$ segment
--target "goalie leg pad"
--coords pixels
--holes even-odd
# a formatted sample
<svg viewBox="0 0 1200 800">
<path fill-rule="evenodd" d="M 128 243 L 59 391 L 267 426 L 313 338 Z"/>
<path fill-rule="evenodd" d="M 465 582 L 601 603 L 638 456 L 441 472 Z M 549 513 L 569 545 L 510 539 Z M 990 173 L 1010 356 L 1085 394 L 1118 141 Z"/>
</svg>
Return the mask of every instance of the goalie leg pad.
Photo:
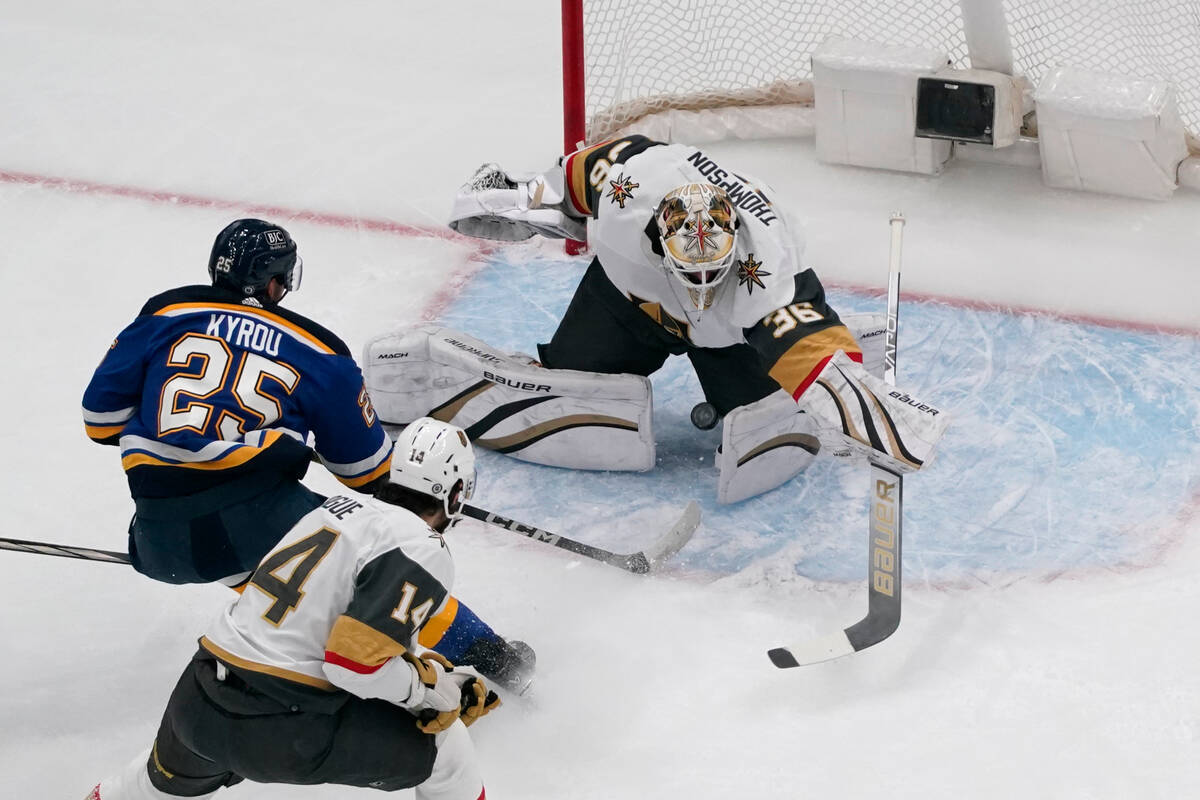
<svg viewBox="0 0 1200 800">
<path fill-rule="evenodd" d="M 902 391 L 869 374 L 862 366 L 850 360 L 843 351 L 838 351 L 799 400 L 800 405 L 812 415 L 823 436 L 829 436 L 836 443 L 845 445 L 883 467 L 900 474 L 918 470 L 932 458 L 934 448 L 944 432 L 948 419 L 941 410 Z"/>
<path fill-rule="evenodd" d="M 580 469 L 646 471 L 655 465 L 655 451 L 651 420 L 652 392 L 647 377 L 546 369 L 529 362 L 527 358 L 503 354 L 480 341 L 452 329 L 423 324 L 368 341 L 363 359 L 367 389 L 382 422 L 401 425 L 425 415 L 462 427 L 476 445 L 537 464 Z"/>
<path fill-rule="evenodd" d="M 718 502 L 723 504 L 734 503 L 776 488 L 806 468 L 821 448 L 808 415 L 802 412 L 790 395 L 781 390 L 754 403 L 734 409 L 724 418 L 721 447 L 716 460 L 720 472 L 718 484 Z"/>
</svg>

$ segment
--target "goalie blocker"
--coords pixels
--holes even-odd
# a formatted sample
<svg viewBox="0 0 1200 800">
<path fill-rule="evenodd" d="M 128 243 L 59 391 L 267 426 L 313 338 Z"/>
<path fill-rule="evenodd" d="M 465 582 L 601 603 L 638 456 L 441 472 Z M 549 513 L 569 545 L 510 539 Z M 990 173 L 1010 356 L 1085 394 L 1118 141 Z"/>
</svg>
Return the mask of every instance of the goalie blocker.
<svg viewBox="0 0 1200 800">
<path fill-rule="evenodd" d="M 365 347 L 363 362 L 366 386 L 382 422 L 398 426 L 427 415 L 463 428 L 474 444 L 537 464 L 580 469 L 646 471 L 656 463 L 651 419 L 652 395 L 649 379 L 640 376 L 599 374 L 570 370 L 548 370 L 534 364 L 528 357 L 504 354 L 461 332 L 432 325 L 420 325 L 371 339 Z"/>
</svg>

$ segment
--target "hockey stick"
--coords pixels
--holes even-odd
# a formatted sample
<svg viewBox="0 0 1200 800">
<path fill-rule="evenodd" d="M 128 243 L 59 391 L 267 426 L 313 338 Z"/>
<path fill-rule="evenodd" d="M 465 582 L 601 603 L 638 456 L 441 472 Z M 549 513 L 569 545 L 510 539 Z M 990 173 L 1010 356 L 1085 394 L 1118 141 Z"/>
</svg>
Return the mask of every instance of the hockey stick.
<svg viewBox="0 0 1200 800">
<path fill-rule="evenodd" d="M 868 561 L 868 613 L 863 619 L 841 631 L 796 645 L 770 649 L 768 655 L 774 665 L 781 669 L 817 663 L 851 654 L 883 641 L 897 629 L 901 615 L 902 568 L 902 477 L 872 462 L 871 478 Z M 890 219 L 891 235 L 883 378 L 890 385 L 894 385 L 896 376 L 897 334 L 901 250 L 904 216 L 896 211 Z"/>
<path fill-rule="evenodd" d="M 0 549 L 96 561 L 124 564 L 130 564 L 129 554 L 123 552 L 80 547 L 6 538 L 0 537 Z"/>
<path fill-rule="evenodd" d="M 647 549 L 628 555 L 614 553 L 536 528 L 467 504 L 462 511 L 465 515 L 541 542 L 639 574 L 647 573 L 680 550 L 690 539 L 700 520 L 699 505 L 692 500 L 676 523 Z M 0 537 L 0 549 L 112 563 L 130 564 L 128 553 Z"/>
<path fill-rule="evenodd" d="M 638 574 L 648 573 L 677 552 L 689 541 L 700 520 L 699 505 L 691 500 L 675 524 L 650 546 L 633 554 L 618 554 L 500 516 L 488 511 L 469 505 L 464 505 L 463 510 L 464 515 L 547 544 Z"/>
</svg>

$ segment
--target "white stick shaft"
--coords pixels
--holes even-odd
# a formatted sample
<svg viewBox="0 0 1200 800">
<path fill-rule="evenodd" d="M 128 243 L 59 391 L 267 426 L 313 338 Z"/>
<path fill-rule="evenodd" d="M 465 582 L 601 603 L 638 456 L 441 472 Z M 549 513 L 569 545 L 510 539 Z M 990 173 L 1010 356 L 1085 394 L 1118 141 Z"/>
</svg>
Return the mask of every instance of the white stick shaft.
<svg viewBox="0 0 1200 800">
<path fill-rule="evenodd" d="M 894 211 L 890 220 L 891 232 L 889 266 L 889 283 L 888 288 L 889 300 L 887 310 L 887 330 L 885 340 L 884 369 L 883 379 L 890 385 L 896 385 L 896 363 L 898 320 L 898 300 L 902 247 L 902 241 L 905 219 L 902 213 Z"/>
</svg>

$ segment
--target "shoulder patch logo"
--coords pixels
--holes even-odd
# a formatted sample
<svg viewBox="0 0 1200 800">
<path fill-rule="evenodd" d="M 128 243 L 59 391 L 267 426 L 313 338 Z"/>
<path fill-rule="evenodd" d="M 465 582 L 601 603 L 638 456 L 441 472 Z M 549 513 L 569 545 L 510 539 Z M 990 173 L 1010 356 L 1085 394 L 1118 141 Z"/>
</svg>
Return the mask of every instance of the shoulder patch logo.
<svg viewBox="0 0 1200 800">
<path fill-rule="evenodd" d="M 754 286 L 765 289 L 765 286 L 761 279 L 762 276 L 768 276 L 772 273 L 761 269 L 763 263 L 755 261 L 753 253 L 749 253 L 744 261 L 737 261 L 738 271 L 737 275 L 739 286 L 745 285 L 749 295 L 753 293 Z"/>
<path fill-rule="evenodd" d="M 616 180 L 609 180 L 610 189 L 606 196 L 623 209 L 627 200 L 633 198 L 633 189 L 639 188 L 640 184 L 633 182 L 630 178 L 626 177 L 622 174 L 617 176 Z"/>
</svg>

